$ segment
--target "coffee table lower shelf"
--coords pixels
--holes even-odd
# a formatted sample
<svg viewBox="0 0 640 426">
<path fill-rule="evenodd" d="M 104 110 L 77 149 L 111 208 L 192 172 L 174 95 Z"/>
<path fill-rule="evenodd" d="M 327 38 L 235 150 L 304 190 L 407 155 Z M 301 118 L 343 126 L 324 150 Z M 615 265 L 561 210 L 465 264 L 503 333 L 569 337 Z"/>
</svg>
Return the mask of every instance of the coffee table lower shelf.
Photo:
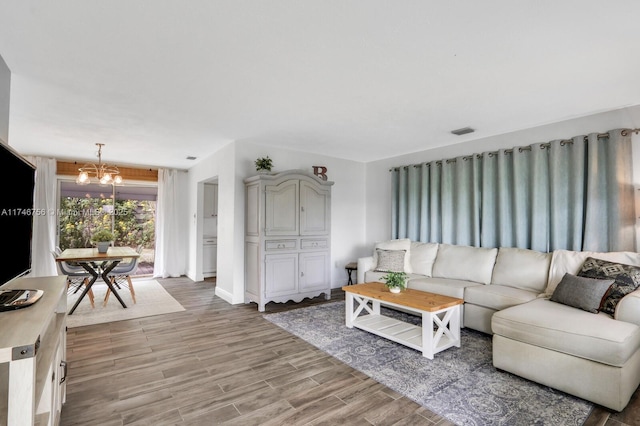
<svg viewBox="0 0 640 426">
<path fill-rule="evenodd" d="M 367 315 L 357 318 L 353 323 L 353 327 L 355 327 L 379 336 L 419 351 L 423 351 L 422 334 L 422 327 L 417 325 L 410 324 L 399 320 L 381 315 Z M 436 353 L 453 346 L 461 346 L 444 334 L 432 352 Z"/>
<path fill-rule="evenodd" d="M 379 283 L 366 283 L 353 286 L 343 287 L 345 291 L 345 318 L 346 326 L 350 328 L 355 327 L 422 352 L 423 356 L 433 360 L 435 354 L 451 347 L 460 347 L 460 306 L 463 300 L 413 290 L 408 294 L 398 297 L 393 297 L 381 290 Z M 404 310 L 421 316 L 421 325 L 412 324 L 381 314 L 380 305 Z M 417 296 L 422 299 L 421 303 L 406 302 L 413 299 L 411 296 Z M 354 302 L 359 303 L 356 308 Z"/>
</svg>

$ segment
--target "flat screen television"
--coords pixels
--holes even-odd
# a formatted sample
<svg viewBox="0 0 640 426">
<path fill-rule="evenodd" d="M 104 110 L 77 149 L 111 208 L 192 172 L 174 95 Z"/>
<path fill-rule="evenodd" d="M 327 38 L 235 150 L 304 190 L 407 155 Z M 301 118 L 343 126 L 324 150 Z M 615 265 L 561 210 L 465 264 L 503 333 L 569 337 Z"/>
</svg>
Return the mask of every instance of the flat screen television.
<svg viewBox="0 0 640 426">
<path fill-rule="evenodd" d="M 28 273 L 32 267 L 32 256 L 31 247 L 33 227 L 34 195 L 36 167 L 25 159 L 6 144 L 0 141 L 0 162 L 7 178 L 0 199 L 0 229 L 5 237 L 2 246 L 2 257 L 0 261 L 0 288 L 15 279 Z"/>
</svg>

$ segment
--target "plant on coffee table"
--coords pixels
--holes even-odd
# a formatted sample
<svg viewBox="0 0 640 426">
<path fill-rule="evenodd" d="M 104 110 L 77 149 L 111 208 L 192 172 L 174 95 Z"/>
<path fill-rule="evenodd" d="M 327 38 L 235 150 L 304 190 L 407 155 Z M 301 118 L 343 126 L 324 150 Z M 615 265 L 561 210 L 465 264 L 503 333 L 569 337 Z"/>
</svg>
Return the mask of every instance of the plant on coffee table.
<svg viewBox="0 0 640 426">
<path fill-rule="evenodd" d="M 404 272 L 386 272 L 388 273 L 384 276 L 380 278 L 385 281 L 385 285 L 390 291 L 394 293 L 398 293 L 402 290 L 406 288 L 406 278 L 409 276 Z"/>
</svg>

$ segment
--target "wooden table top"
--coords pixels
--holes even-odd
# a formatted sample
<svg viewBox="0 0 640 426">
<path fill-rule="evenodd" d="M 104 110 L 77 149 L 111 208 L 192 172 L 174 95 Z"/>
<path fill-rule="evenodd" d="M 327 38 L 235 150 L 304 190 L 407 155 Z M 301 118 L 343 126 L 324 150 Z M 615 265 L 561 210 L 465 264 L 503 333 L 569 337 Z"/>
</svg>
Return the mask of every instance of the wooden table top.
<svg viewBox="0 0 640 426">
<path fill-rule="evenodd" d="M 56 257 L 56 261 L 65 261 L 70 262 L 77 261 L 98 261 L 128 258 L 136 258 L 141 255 L 135 250 L 129 247 L 109 247 L 107 253 L 98 253 L 98 248 L 84 248 L 66 249 L 61 254 Z"/>
<path fill-rule="evenodd" d="M 464 303 L 463 299 L 456 298 L 422 291 L 413 289 L 406 289 L 397 294 L 389 292 L 384 283 L 376 282 L 366 283 L 353 285 L 343 286 L 342 290 L 369 298 L 392 303 L 417 309 L 428 312 L 432 312 L 458 305 Z"/>
</svg>

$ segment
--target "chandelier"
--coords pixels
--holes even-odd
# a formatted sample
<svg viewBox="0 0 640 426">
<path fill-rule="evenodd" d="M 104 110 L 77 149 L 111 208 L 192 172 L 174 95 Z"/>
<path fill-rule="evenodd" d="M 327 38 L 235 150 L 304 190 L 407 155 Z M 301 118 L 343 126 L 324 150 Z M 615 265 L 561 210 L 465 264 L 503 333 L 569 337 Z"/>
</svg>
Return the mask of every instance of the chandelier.
<svg viewBox="0 0 640 426">
<path fill-rule="evenodd" d="M 111 184 L 113 185 L 122 183 L 123 181 L 118 168 L 114 166 L 103 164 L 101 158 L 102 143 L 96 143 L 98 150 L 97 154 L 98 158 L 98 164 L 86 164 L 79 168 L 79 173 L 76 179 L 77 184 L 85 185 L 91 183 L 92 179 L 97 179 L 101 185 Z"/>
</svg>

